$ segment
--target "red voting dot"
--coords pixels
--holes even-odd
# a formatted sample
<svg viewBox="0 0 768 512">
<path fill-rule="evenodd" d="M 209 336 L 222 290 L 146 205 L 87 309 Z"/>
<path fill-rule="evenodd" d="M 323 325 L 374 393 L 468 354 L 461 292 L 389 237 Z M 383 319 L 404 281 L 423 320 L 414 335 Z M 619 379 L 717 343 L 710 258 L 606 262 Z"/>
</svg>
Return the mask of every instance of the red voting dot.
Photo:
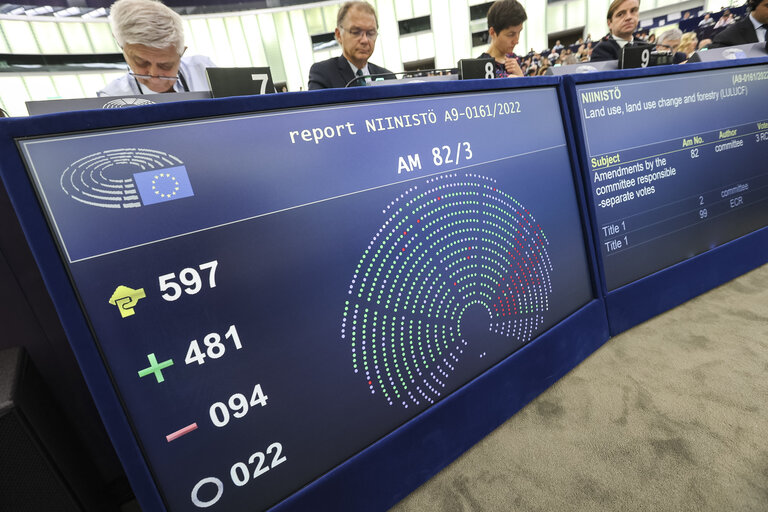
<svg viewBox="0 0 768 512">
<path fill-rule="evenodd" d="M 437 199 L 438 200 L 440 200 L 442 198 L 438 196 Z"/>
<path fill-rule="evenodd" d="M 467 256 L 467 259 L 470 259 L 470 256 Z"/>
<path fill-rule="evenodd" d="M 370 379 L 368 382 L 369 385 L 372 385 L 372 381 Z"/>
<path fill-rule="evenodd" d="M 415 222 L 420 223 L 420 219 L 416 219 L 418 220 Z"/>
<path fill-rule="evenodd" d="M 404 231 L 403 234 L 406 235 L 407 235 L 407 231 Z"/>
<path fill-rule="evenodd" d="M 457 282 L 454 282 L 454 286 L 458 285 L 457 284 Z"/>
<path fill-rule="evenodd" d="M 402 248 L 402 252 L 405 252 L 405 248 Z"/>
</svg>

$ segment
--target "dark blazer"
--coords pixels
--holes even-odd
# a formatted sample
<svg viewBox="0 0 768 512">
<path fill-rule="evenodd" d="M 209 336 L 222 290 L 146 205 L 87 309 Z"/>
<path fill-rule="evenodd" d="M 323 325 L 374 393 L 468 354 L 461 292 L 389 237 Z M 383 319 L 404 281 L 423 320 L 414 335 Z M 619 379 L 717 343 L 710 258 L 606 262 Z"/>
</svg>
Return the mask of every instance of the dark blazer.
<svg viewBox="0 0 768 512">
<path fill-rule="evenodd" d="M 350 83 L 355 79 L 355 75 L 352 70 L 349 63 L 343 56 L 335 57 L 314 64 L 310 67 L 308 86 L 309 90 L 329 88 L 344 88 L 349 83 L 349 87 L 360 85 L 357 81 Z M 394 79 L 395 75 L 390 71 L 384 68 L 368 62 L 368 68 L 371 75 L 385 74 L 384 79 Z"/>
<path fill-rule="evenodd" d="M 590 60 L 595 62 L 600 61 L 617 60 L 621 52 L 621 48 L 617 42 L 608 34 L 599 41 L 593 48 Z"/>
<path fill-rule="evenodd" d="M 731 25 L 715 36 L 709 48 L 718 48 L 758 42 L 757 34 L 749 16 L 745 16 L 743 19 Z"/>
</svg>

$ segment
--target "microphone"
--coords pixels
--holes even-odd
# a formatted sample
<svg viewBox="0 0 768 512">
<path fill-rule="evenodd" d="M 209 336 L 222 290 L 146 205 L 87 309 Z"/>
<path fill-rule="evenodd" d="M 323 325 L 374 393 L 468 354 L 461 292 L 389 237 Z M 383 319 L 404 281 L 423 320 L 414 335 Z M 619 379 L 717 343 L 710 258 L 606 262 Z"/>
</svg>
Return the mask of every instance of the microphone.
<svg viewBox="0 0 768 512">
<path fill-rule="evenodd" d="M 418 70 L 413 71 L 393 72 L 372 74 L 357 76 L 345 84 L 345 88 L 349 87 L 356 82 L 369 78 L 373 79 L 378 78 L 390 78 L 396 75 L 403 75 L 403 78 L 408 78 L 408 75 L 414 75 L 413 78 L 421 77 L 436 76 L 435 73 L 440 72 L 440 75 L 451 74 L 457 74 L 455 69 L 447 68 L 438 68 L 434 69 Z"/>
</svg>

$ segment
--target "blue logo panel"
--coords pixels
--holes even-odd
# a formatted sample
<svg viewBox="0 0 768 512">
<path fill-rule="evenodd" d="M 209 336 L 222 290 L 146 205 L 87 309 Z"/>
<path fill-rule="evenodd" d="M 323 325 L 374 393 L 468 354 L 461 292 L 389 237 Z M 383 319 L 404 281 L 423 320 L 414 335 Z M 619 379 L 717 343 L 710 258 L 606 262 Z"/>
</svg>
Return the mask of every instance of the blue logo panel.
<svg viewBox="0 0 768 512">
<path fill-rule="evenodd" d="M 190 197 L 194 195 L 185 166 L 179 166 L 170 168 L 142 172 L 134 174 L 135 183 L 142 201 L 143 205 L 147 205 L 174 200 L 186 197 Z"/>
</svg>

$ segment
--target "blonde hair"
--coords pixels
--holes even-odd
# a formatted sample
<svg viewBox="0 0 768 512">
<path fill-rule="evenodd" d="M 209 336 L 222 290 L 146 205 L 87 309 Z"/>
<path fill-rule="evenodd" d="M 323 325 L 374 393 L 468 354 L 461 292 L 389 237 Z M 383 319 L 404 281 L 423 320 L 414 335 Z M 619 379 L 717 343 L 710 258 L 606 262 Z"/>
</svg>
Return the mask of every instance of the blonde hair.
<svg viewBox="0 0 768 512">
<path fill-rule="evenodd" d="M 122 48 L 129 44 L 139 44 L 154 48 L 162 49 L 174 47 L 179 54 L 183 54 L 185 47 L 184 31 L 181 16 L 157 0 L 117 0 L 110 8 L 110 22 L 113 34 L 118 44 Z"/>
<path fill-rule="evenodd" d="M 689 55 L 695 51 L 698 40 L 697 36 L 695 32 L 687 32 L 682 35 L 680 43 L 678 47 L 678 51 L 683 52 Z"/>
</svg>

